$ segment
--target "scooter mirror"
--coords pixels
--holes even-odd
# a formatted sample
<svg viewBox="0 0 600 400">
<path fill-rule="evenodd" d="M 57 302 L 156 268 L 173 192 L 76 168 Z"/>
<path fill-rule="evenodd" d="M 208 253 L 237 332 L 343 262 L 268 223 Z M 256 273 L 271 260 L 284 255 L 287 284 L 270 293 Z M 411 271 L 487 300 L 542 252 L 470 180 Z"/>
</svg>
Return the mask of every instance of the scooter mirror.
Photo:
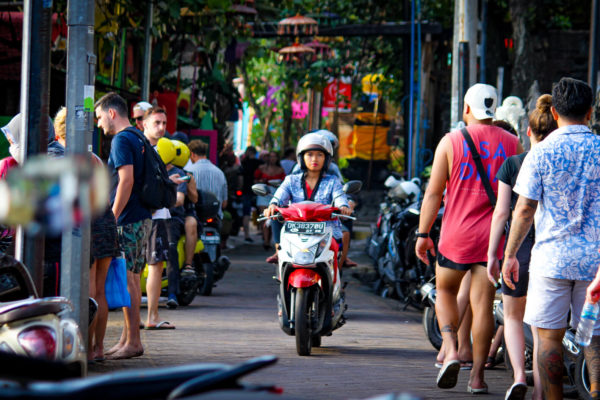
<svg viewBox="0 0 600 400">
<path fill-rule="evenodd" d="M 353 180 L 346 183 L 345 183 L 343 187 L 343 191 L 347 194 L 353 194 L 357 193 L 361 190 L 362 186 L 362 182 L 358 180 Z"/>
<path fill-rule="evenodd" d="M 279 187 L 281 185 L 282 181 L 281 179 L 272 179 L 267 181 L 268 185 L 275 187 Z"/>
<path fill-rule="evenodd" d="M 253 185 L 252 186 L 252 190 L 254 194 L 261 196 L 265 196 L 269 194 L 268 186 L 265 184 L 255 184 Z"/>
</svg>

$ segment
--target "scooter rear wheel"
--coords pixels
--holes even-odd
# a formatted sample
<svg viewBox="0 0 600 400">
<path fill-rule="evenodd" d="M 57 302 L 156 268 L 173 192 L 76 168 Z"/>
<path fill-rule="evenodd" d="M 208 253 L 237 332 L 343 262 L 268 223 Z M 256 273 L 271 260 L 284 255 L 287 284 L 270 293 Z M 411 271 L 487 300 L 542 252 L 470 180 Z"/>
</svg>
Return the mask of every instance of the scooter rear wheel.
<svg viewBox="0 0 600 400">
<path fill-rule="evenodd" d="M 296 349 L 299 356 L 307 356 L 311 354 L 312 336 L 312 325 L 311 320 L 312 300 L 313 296 L 311 295 L 312 289 L 308 288 L 296 288 L 295 307 L 295 323 L 294 323 L 296 343 Z"/>
<path fill-rule="evenodd" d="M 203 279 L 199 287 L 199 291 L 202 296 L 209 296 L 211 295 L 214 282 L 214 271 L 215 265 L 211 262 L 202 264 L 203 275 Z"/>
</svg>

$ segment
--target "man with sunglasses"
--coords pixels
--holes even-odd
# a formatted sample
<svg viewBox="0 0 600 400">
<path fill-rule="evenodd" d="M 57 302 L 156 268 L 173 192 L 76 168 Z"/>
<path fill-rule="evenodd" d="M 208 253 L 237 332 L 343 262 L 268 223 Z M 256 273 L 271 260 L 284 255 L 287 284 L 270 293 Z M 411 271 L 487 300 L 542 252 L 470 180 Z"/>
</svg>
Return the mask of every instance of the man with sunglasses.
<svg viewBox="0 0 600 400">
<path fill-rule="evenodd" d="M 143 122 L 143 118 L 146 111 L 153 107 L 150 103 L 143 101 L 136 104 L 133 108 L 132 115 L 132 119 L 134 120 L 136 128 L 142 132 L 144 132 Z"/>
</svg>

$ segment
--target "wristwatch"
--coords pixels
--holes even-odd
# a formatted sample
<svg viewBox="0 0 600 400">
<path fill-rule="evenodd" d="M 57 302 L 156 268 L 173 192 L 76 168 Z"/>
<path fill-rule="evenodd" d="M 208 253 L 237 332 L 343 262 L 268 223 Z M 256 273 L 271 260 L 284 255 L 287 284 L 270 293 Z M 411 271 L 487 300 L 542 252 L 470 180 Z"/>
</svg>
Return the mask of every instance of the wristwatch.
<svg viewBox="0 0 600 400">
<path fill-rule="evenodd" d="M 415 236 L 418 238 L 430 238 L 429 233 L 421 233 L 418 231 L 416 231 Z"/>
</svg>

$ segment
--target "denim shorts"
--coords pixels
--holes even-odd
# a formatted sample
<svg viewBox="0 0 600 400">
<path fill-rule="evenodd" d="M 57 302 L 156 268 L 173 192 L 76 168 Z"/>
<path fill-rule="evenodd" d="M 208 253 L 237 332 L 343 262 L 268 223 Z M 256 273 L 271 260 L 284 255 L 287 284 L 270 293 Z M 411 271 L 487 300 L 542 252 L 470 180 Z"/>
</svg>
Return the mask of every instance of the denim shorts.
<svg viewBox="0 0 600 400">
<path fill-rule="evenodd" d="M 152 225 L 152 220 L 149 218 L 134 223 L 118 226 L 117 229 L 119 241 L 126 263 L 127 270 L 136 273 L 140 273 L 146 265 L 146 248 Z"/>
<path fill-rule="evenodd" d="M 121 253 L 118 240 L 117 227 L 115 219 L 111 209 L 109 207 L 104 214 L 92 220 L 91 225 L 91 242 L 90 251 L 91 261 L 104 258 L 120 257 Z"/>
</svg>

